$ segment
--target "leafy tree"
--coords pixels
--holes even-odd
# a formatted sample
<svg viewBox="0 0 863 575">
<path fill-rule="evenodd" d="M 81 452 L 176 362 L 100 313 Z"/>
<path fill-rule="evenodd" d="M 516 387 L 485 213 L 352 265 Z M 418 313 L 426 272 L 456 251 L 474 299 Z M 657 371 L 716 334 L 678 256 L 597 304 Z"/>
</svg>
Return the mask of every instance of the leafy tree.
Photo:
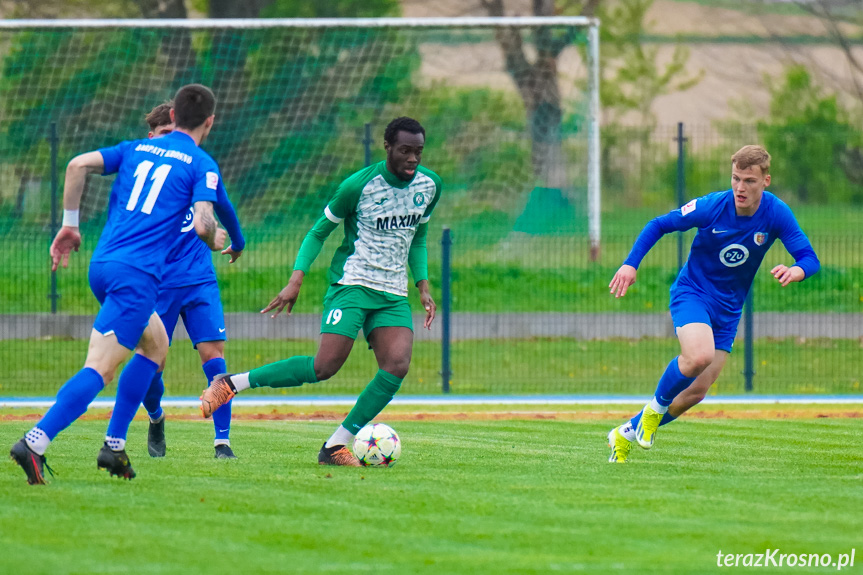
<svg viewBox="0 0 863 575">
<path fill-rule="evenodd" d="M 81 30 L 66 29 L 10 33 L 0 76 L 0 148 L 3 160 L 19 178 L 21 194 L 33 189 L 33 180 L 46 192 L 49 150 L 46 138 L 52 121 L 58 124 L 61 164 L 77 152 L 142 135 L 143 114 L 188 81 L 213 85 L 218 97 L 217 126 L 206 147 L 218 157 L 232 158 L 223 168 L 227 180 L 243 183 L 238 202 L 264 202 L 256 212 L 283 218 L 295 198 L 324 193 L 334 174 L 357 168 L 355 161 L 343 151 L 349 147 L 362 153 L 357 141 L 342 134 L 344 124 L 375 120 L 410 87 L 412 72 L 418 65 L 417 47 L 394 30 L 337 31 L 330 29 L 184 30 L 145 28 Z M 273 1 L 230 3 L 212 1 L 194 8 L 204 8 L 213 16 L 254 16 L 256 11 L 266 17 L 317 16 L 368 16 L 397 14 L 398 0 L 373 0 L 358 8 L 353 2 Z M 139 0 L 135 5 L 143 15 L 173 17 L 185 10 L 183 2 Z M 108 192 L 105 183 L 93 178 L 84 205 L 101 213 Z M 380 46 L 392 46 L 393 53 L 380 53 Z M 338 168 L 345 157 L 351 164 L 349 168 Z M 358 112 L 367 116 L 357 121 Z"/>
<path fill-rule="evenodd" d="M 601 33 L 601 72 L 600 95 L 605 121 L 610 124 L 620 123 L 627 115 L 634 114 L 633 124 L 646 128 L 654 127 L 656 121 L 651 109 L 657 97 L 674 92 L 688 90 L 703 78 L 703 71 L 692 74 L 687 68 L 689 53 L 687 48 L 679 44 L 675 46 L 669 62 L 663 65 L 659 64 L 659 48 L 649 46 L 642 42 L 645 29 L 645 17 L 654 0 L 621 0 L 600 6 L 599 12 L 602 22 Z"/>
<path fill-rule="evenodd" d="M 814 83 L 808 70 L 801 65 L 788 67 L 781 81 L 767 79 L 771 95 L 769 118 L 759 123 L 759 131 L 767 148 L 773 156 L 774 188 L 787 190 L 795 194 L 801 201 L 823 203 L 863 200 L 858 187 L 851 183 L 842 168 L 848 161 L 848 155 L 854 153 L 853 141 L 857 137 L 846 112 L 839 104 L 835 94 L 825 95 L 820 87 Z"/>
<path fill-rule="evenodd" d="M 690 54 L 683 46 L 676 46 L 670 62 L 664 65 L 658 64 L 658 48 L 647 48 L 642 41 L 646 14 L 653 0 L 622 0 L 606 3 L 595 0 L 532 0 L 533 14 L 538 16 L 567 15 L 599 16 L 600 20 L 600 95 L 603 117 L 606 124 L 615 125 L 625 117 L 635 114 L 635 123 L 643 127 L 636 145 L 648 138 L 655 121 L 651 109 L 656 98 L 670 92 L 687 89 L 700 81 L 702 73 L 691 74 L 685 69 Z M 533 144 L 533 160 L 534 172 L 542 184 L 551 187 L 566 188 L 566 175 L 561 147 L 561 131 L 562 117 L 557 63 L 562 50 L 572 42 L 573 38 L 547 32 L 535 38 L 537 56 L 531 60 L 526 53 L 522 33 L 513 29 L 500 28 L 497 33 L 497 39 L 505 55 L 507 70 L 518 88 L 527 112 Z M 607 159 L 626 158 L 632 140 L 603 139 L 603 180 L 621 167 Z M 504 16 L 505 10 L 504 0 L 479 0 L 490 16 Z"/>
<path fill-rule="evenodd" d="M 507 71 L 513 80 L 524 103 L 533 146 L 532 155 L 534 172 L 542 186 L 562 189 L 567 187 L 565 164 L 561 139 L 561 125 L 563 117 L 558 74 L 558 59 L 563 50 L 573 43 L 575 31 L 556 32 L 548 28 L 543 28 L 533 32 L 536 58 L 529 58 L 525 49 L 523 32 L 513 28 L 501 27 L 494 32 L 503 52 Z M 551 16 L 556 14 L 555 0 L 533 0 L 532 5 L 534 16 Z M 491 16 L 499 17 L 505 14 L 504 0 L 479 0 Z M 597 2 L 591 2 L 581 7 L 581 14 L 586 15 L 591 14 Z"/>
</svg>

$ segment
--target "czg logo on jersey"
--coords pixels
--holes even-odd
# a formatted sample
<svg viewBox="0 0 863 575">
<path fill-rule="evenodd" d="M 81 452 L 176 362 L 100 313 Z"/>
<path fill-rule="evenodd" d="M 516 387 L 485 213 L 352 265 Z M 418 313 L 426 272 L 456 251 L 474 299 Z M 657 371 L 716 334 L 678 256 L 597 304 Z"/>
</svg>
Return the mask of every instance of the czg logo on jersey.
<svg viewBox="0 0 863 575">
<path fill-rule="evenodd" d="M 413 201 L 416 207 L 421 207 L 425 202 L 425 197 L 421 192 L 417 192 L 413 197 Z"/>
<path fill-rule="evenodd" d="M 745 246 L 738 244 L 732 244 L 722 249 L 719 255 L 721 262 L 728 267 L 736 267 L 742 265 L 749 258 L 749 251 Z"/>
</svg>

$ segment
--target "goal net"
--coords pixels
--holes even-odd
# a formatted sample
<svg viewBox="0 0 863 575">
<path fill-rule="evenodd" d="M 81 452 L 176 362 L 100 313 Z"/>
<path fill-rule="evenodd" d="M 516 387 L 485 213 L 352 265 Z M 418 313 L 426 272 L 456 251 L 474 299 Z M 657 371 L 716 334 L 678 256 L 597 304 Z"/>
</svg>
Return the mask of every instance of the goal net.
<svg viewBox="0 0 863 575">
<path fill-rule="evenodd" d="M 225 182 L 250 242 L 244 271 L 220 271 L 227 313 L 249 313 L 261 308 L 285 281 L 303 233 L 320 214 L 335 185 L 355 170 L 384 158 L 383 131 L 389 121 L 402 114 L 418 119 L 428 131 L 423 163 L 443 176 L 445 191 L 434 218 L 429 244 L 434 268 L 442 223 L 452 227 L 462 261 L 478 269 L 485 265 L 532 265 L 540 248 L 555 252 L 542 266 L 568 265 L 559 258 L 585 258 L 599 243 L 597 20 L 582 18 L 505 18 L 501 19 L 362 20 L 8 21 L 0 23 L 0 231 L 6 247 L 3 264 L 14 278 L 0 281 L 1 313 L 18 315 L 51 310 L 45 253 L 52 229 L 52 164 L 61 197 L 65 164 L 76 154 L 148 135 L 144 114 L 171 97 L 181 85 L 194 82 L 209 85 L 217 96 L 216 125 L 203 147 L 219 162 Z M 82 262 L 86 262 L 106 215 L 111 178 L 90 177 L 82 204 Z M 96 305 L 87 288 L 85 266 L 79 262 L 72 270 L 61 270 L 56 308 L 61 315 L 93 314 Z M 315 267 L 320 286 L 332 249 L 327 247 Z M 307 313 L 320 309 L 320 293 L 307 293 Z M 6 331 L 4 339 L 28 339 L 33 331 Z M 570 242 L 564 251 L 553 247 L 563 236 Z"/>
</svg>

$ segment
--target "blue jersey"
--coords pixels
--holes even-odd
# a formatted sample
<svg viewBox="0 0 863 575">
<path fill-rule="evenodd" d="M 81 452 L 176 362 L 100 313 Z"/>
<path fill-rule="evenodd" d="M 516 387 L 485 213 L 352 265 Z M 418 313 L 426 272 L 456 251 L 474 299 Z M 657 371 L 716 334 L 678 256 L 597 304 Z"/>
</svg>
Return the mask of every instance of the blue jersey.
<svg viewBox="0 0 863 575">
<path fill-rule="evenodd" d="M 759 208 L 753 216 L 737 216 L 735 207 L 733 190 L 728 190 L 711 194 L 691 201 L 679 209 L 654 219 L 644 228 L 624 264 L 637 268 L 647 251 L 666 233 L 698 228 L 688 259 L 671 288 L 672 296 L 678 288 L 695 289 L 729 313 L 740 313 L 756 273 L 765 255 L 774 242 L 779 238 L 807 278 L 818 271 L 820 263 L 808 239 L 799 226 L 790 208 L 781 200 L 769 192 L 764 191 Z"/>
<path fill-rule="evenodd" d="M 215 161 L 195 144 L 191 137 L 181 132 L 175 132 L 155 140 L 139 140 L 122 142 L 116 146 L 99 150 L 104 160 L 104 175 L 118 173 L 111 192 L 107 222 L 91 261 L 102 262 L 122 262 L 150 274 L 160 281 L 168 253 L 180 230 L 183 217 L 195 201 L 216 201 L 216 191 L 221 178 Z"/>
<path fill-rule="evenodd" d="M 160 289 L 170 289 L 216 282 L 216 276 L 212 261 L 211 249 L 195 234 L 193 224 L 194 208 L 190 207 L 185 216 L 180 231 L 171 248 L 168 255 Z M 231 245 L 235 251 L 242 251 L 245 247 L 245 241 L 236 214 L 221 180 L 217 186 L 214 210 L 231 237 Z"/>
</svg>

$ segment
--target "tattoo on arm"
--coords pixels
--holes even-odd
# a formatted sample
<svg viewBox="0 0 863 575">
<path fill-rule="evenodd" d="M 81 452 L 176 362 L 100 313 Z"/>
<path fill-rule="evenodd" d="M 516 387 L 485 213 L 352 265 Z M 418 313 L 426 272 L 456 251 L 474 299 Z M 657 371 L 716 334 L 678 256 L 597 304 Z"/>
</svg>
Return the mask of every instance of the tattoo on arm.
<svg viewBox="0 0 863 575">
<path fill-rule="evenodd" d="M 214 215 L 212 202 L 201 201 L 194 204 L 195 218 L 194 217 L 195 230 L 199 237 L 212 247 L 215 237 L 218 225 Z"/>
</svg>

